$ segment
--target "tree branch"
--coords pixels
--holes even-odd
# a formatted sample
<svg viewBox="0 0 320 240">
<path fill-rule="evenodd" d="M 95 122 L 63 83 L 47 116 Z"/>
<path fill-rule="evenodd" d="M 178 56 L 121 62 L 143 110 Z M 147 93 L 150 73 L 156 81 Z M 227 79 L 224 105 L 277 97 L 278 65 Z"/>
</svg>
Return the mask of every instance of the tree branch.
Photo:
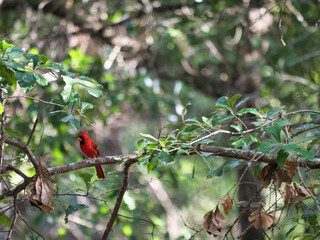
<svg viewBox="0 0 320 240">
<path fill-rule="evenodd" d="M 115 221 L 118 216 L 118 214 L 122 201 L 124 195 L 126 191 L 128 186 L 129 170 L 130 166 L 134 163 L 138 161 L 134 159 L 129 159 L 125 164 L 124 170 L 123 173 L 124 174 L 123 179 L 123 183 L 116 201 L 111 217 L 109 221 L 102 237 L 102 240 L 106 240 L 110 233 L 112 229 L 112 227 Z"/>
<path fill-rule="evenodd" d="M 26 153 L 29 158 L 29 159 L 32 163 L 35 168 L 36 170 L 38 166 L 39 165 L 38 160 L 34 155 L 31 150 L 29 146 L 24 144 L 20 142 L 9 138 L 6 138 L 5 137 L 4 142 L 8 144 L 16 147 L 20 149 Z"/>
<path fill-rule="evenodd" d="M 223 147 L 208 145 L 199 145 L 195 147 L 197 151 L 209 152 L 216 156 L 226 157 L 239 159 L 247 161 L 251 161 L 251 159 L 255 158 L 257 163 L 258 162 L 262 162 L 267 163 L 274 165 L 278 165 L 276 161 L 277 156 L 272 155 L 259 152 L 257 152 L 250 150 L 245 150 L 235 149 Z M 294 162 L 300 167 L 307 167 L 311 169 L 320 169 L 320 160 L 316 159 L 312 161 L 302 160 L 294 160 L 297 158 L 288 158 L 288 161 Z"/>
</svg>

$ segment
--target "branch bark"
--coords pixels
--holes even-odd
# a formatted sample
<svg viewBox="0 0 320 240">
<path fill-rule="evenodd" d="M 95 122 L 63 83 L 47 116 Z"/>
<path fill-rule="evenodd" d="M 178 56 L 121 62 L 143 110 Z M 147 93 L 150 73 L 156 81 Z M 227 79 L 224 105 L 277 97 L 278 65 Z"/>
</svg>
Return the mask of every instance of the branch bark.
<svg viewBox="0 0 320 240">
<path fill-rule="evenodd" d="M 118 216 L 118 214 L 123 198 L 124 195 L 128 187 L 129 171 L 130 166 L 134 163 L 138 161 L 134 159 L 129 159 L 125 164 L 124 170 L 123 173 L 124 174 L 123 179 L 123 183 L 118 196 L 110 219 L 108 223 L 107 224 L 106 228 L 102 237 L 101 240 L 106 240 L 110 233 L 112 229 L 112 227 L 115 221 Z"/>
</svg>

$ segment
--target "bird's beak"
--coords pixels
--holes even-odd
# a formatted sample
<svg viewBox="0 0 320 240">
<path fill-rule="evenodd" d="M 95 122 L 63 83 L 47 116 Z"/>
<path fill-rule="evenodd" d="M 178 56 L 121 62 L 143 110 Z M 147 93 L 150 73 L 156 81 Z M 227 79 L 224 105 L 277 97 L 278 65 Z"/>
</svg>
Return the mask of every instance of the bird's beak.
<svg viewBox="0 0 320 240">
<path fill-rule="evenodd" d="M 77 141 L 81 141 L 81 138 L 79 137 L 78 136 Z"/>
</svg>

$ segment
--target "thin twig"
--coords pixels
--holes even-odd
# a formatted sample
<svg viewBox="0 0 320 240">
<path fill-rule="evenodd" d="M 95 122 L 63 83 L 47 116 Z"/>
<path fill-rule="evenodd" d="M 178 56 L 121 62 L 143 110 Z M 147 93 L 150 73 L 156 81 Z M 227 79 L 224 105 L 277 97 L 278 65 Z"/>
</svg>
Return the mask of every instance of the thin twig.
<svg viewBox="0 0 320 240">
<path fill-rule="evenodd" d="M 32 130 L 29 138 L 27 143 L 27 147 L 30 143 L 36 128 L 39 121 L 40 116 L 38 116 L 35 121 L 34 126 L 33 124 L 33 129 Z"/>
<path fill-rule="evenodd" d="M 319 211 L 320 209 L 319 202 L 307 186 L 304 181 L 302 177 L 300 172 L 300 168 L 298 167 L 297 166 L 297 170 L 299 178 L 301 182 L 305 188 L 306 190 L 312 198 L 314 201 L 318 209 Z"/>
<path fill-rule="evenodd" d="M 144 221 L 152 225 L 153 229 L 151 233 L 152 239 L 154 239 L 154 231 L 156 226 L 159 226 L 157 225 L 150 220 L 148 219 L 133 217 L 126 216 L 121 214 L 118 214 L 118 217 L 122 217 L 124 218 L 136 220 L 140 221 Z"/>
<path fill-rule="evenodd" d="M 14 197 L 13 201 L 14 207 L 14 215 L 13 219 L 11 223 L 11 227 L 10 228 L 7 236 L 7 240 L 10 240 L 11 238 L 11 237 L 13 230 L 17 217 L 17 195 L 12 196 Z"/>
<path fill-rule="evenodd" d="M 204 230 L 202 229 L 198 230 L 191 226 L 187 225 L 185 221 L 181 215 L 180 216 L 184 224 L 184 226 L 195 232 L 189 239 L 191 239 L 195 237 L 195 235 L 196 235 L 200 232 Z"/>
<path fill-rule="evenodd" d="M 111 217 L 109 221 L 102 237 L 101 240 L 106 240 L 112 230 L 112 227 L 118 215 L 118 212 L 120 208 L 123 197 L 126 191 L 128 186 L 129 172 L 130 167 L 135 161 L 130 160 L 126 162 L 125 165 L 123 173 L 123 183 L 116 201 Z"/>
<path fill-rule="evenodd" d="M 5 147 L 4 138 L 5 138 L 4 134 L 5 116 L 4 109 L 1 115 L 0 122 L 1 126 L 0 127 L 0 172 L 3 166 L 4 155 Z M 4 108 L 5 105 L 5 100 L 3 96 L 3 92 L 0 88 L 0 102 Z"/>
<path fill-rule="evenodd" d="M 28 96 L 8 96 L 10 97 L 6 97 L 5 99 L 16 98 L 23 98 L 32 99 L 32 100 L 44 103 L 50 105 L 58 106 L 62 108 L 66 108 L 66 106 L 59 104 L 51 102 L 46 101 L 41 99 Z"/>
<path fill-rule="evenodd" d="M 32 231 L 33 232 L 34 232 L 40 237 L 44 240 L 46 239 L 37 231 L 24 219 L 20 212 L 21 211 L 17 211 L 17 213 L 21 220 L 27 225 L 30 230 L 31 234 L 33 235 Z"/>
</svg>

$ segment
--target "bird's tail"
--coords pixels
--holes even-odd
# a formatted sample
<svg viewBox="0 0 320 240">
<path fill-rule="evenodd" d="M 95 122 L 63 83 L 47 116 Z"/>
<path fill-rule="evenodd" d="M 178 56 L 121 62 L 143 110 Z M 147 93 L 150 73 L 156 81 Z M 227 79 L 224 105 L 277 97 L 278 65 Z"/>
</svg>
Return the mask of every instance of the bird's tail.
<svg viewBox="0 0 320 240">
<path fill-rule="evenodd" d="M 105 174 L 101 165 L 97 165 L 96 167 L 95 165 L 97 176 L 100 180 L 101 179 L 105 178 Z"/>
</svg>

